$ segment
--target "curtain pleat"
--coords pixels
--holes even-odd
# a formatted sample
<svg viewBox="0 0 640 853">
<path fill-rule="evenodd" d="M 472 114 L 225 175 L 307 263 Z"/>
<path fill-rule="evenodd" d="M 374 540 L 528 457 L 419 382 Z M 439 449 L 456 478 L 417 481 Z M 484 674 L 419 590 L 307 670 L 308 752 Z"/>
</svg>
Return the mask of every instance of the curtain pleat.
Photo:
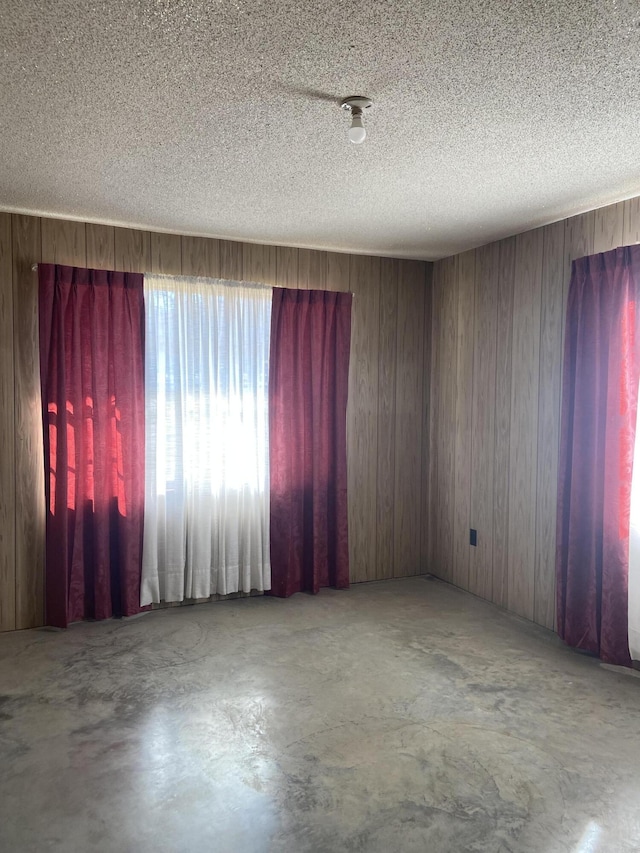
<svg viewBox="0 0 640 853">
<path fill-rule="evenodd" d="M 45 590 L 47 624 L 61 627 L 80 619 L 130 615 L 140 611 L 139 599 L 144 487 L 144 316 L 142 275 L 82 269 L 59 265 L 39 264 L 39 292 L 40 358 L 44 439 L 46 508 L 46 551 Z"/>
<path fill-rule="evenodd" d="M 352 296 L 347 293 L 276 289 L 273 293 L 270 376 L 271 563 L 273 595 L 287 596 L 299 591 L 317 592 L 324 586 L 349 587 L 347 499 L 346 426 Z"/>
<path fill-rule="evenodd" d="M 630 506 L 640 361 L 640 245 L 582 258 L 573 263 L 566 322 L 558 502 L 557 553 L 557 606 L 559 635 L 570 645 L 593 653 L 612 664 L 630 664 L 627 631 Z"/>
</svg>

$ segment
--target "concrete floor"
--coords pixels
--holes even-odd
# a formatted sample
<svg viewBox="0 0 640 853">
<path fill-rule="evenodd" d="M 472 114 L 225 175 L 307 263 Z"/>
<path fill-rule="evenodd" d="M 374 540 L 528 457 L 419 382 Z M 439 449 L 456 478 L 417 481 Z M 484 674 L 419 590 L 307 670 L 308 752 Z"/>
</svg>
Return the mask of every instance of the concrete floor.
<svg viewBox="0 0 640 853">
<path fill-rule="evenodd" d="M 232 852 L 303 851 L 428 851 L 510 851 L 544 853 L 640 850 L 640 679 L 564 648 L 556 637 L 440 582 L 418 577 L 287 599 L 255 598 L 156 612 L 131 620 L 75 625 L 66 632 L 38 630 L 0 636 L 0 851 L 149 851 Z"/>
</svg>

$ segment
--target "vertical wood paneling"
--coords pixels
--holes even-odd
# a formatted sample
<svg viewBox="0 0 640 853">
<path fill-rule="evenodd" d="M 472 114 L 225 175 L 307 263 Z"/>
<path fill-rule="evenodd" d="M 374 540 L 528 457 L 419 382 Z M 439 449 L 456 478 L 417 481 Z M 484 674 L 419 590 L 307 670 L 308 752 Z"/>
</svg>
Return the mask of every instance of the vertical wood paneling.
<svg viewBox="0 0 640 853">
<path fill-rule="evenodd" d="M 508 576 L 509 554 L 508 546 L 509 526 L 509 462 L 510 448 L 513 320 L 514 281 L 515 277 L 515 237 L 500 241 L 499 270 L 496 327 L 496 375 L 494 469 L 493 518 L 493 553 L 492 600 L 503 607 L 508 607 Z"/>
<path fill-rule="evenodd" d="M 15 430 L 15 545 L 16 580 L 15 601 L 15 627 L 19 629 L 40 626 L 43 622 L 44 592 L 44 538 L 45 524 L 44 471 L 39 363 L 38 302 L 37 274 L 31 266 L 41 260 L 41 235 L 40 220 L 35 217 L 12 215 L 14 340 Z"/>
<path fill-rule="evenodd" d="M 437 410 L 434 415 L 435 427 L 435 461 L 433 487 L 435 508 L 434 515 L 434 550 L 433 571 L 440 577 L 455 583 L 453 557 L 455 496 L 455 448 L 457 349 L 458 294 L 457 280 L 458 256 L 436 263 L 434 299 L 438 306 L 439 316 L 434 319 L 433 329 L 434 341 L 434 359 L 437 369 L 436 380 L 439 389 L 434 399 Z"/>
<path fill-rule="evenodd" d="M 458 276 L 459 258 L 455 257 L 446 263 L 445 270 L 444 292 L 443 355 L 440 371 L 444 374 L 444 385 L 441 403 L 445 419 L 441 436 L 443 469 L 440 483 L 441 489 L 442 513 L 438 524 L 442 526 L 440 554 L 448 576 L 452 582 L 456 582 L 454 558 L 456 462 L 457 368 L 458 351 L 457 330 L 459 306 L 459 295 Z"/>
<path fill-rule="evenodd" d="M 471 473 L 471 497 L 470 526 L 476 529 L 478 534 L 477 547 L 470 547 L 469 564 L 469 590 L 488 600 L 492 595 L 493 541 L 493 498 L 494 476 L 496 354 L 497 313 L 500 246 L 497 242 L 476 250 L 475 302 L 472 407 Z"/>
<path fill-rule="evenodd" d="M 243 277 L 244 281 L 262 283 L 270 285 L 276 285 L 276 246 L 243 243 Z"/>
<path fill-rule="evenodd" d="M 444 379 L 442 372 L 443 350 L 444 339 L 442 332 L 445 317 L 444 302 L 446 271 L 446 260 L 434 262 L 431 283 L 431 318 L 429 326 L 431 349 L 431 372 L 429 410 L 429 445 L 430 451 L 429 474 L 429 528 L 431 532 L 428 548 L 428 571 L 445 580 L 451 580 L 441 554 L 442 527 L 441 522 L 442 492 L 443 490 L 441 481 L 444 477 L 444 462 L 442 454 L 442 436 L 445 419 L 442 403 L 443 399 Z"/>
<path fill-rule="evenodd" d="M 543 228 L 543 243 L 538 412 L 538 437 L 535 580 L 534 599 L 534 621 L 551 628 L 554 624 L 555 600 L 555 556 L 558 456 L 560 424 L 560 394 L 562 363 L 561 355 L 563 299 L 563 288 L 559 279 L 559 271 L 564 269 L 564 222 L 558 222 Z"/>
<path fill-rule="evenodd" d="M 572 259 L 632 242 L 639 238 L 640 204 L 634 200 L 588 213 L 476 250 L 476 288 L 472 316 L 465 313 L 468 253 L 435 264 L 433 273 L 431 373 L 429 445 L 432 449 L 429 467 L 431 547 L 427 552 L 431 571 L 547 627 L 554 624 L 555 596 L 555 537 L 563 336 Z M 471 488 L 471 526 L 478 528 L 478 545 L 467 558 L 462 540 L 466 489 L 466 404 L 470 393 L 472 401 Z M 449 430 L 455 435 L 455 523 L 451 565 L 447 567 L 449 510 L 447 504 L 451 491 L 447 484 Z M 445 280 L 452 274 L 457 299 L 455 333 L 457 345 L 454 359 L 446 349 L 449 310 Z M 472 388 L 465 379 L 468 374 L 467 335 L 474 335 Z M 454 397 L 455 422 L 451 424 L 447 384 L 453 371 L 456 378 Z"/>
<path fill-rule="evenodd" d="M 355 295 L 352 313 L 352 330 L 347 427 L 348 467 L 348 490 L 357 497 L 349 506 L 350 564 L 353 581 L 374 580 L 377 576 L 376 538 L 373 532 L 377 522 L 377 470 L 378 448 L 377 444 L 378 388 L 378 360 L 380 301 L 380 259 L 363 256 L 350 256 L 350 287 Z"/>
<path fill-rule="evenodd" d="M 421 464 L 423 408 L 423 384 L 422 380 L 425 284 L 423 264 L 402 260 L 399 264 L 398 293 L 398 314 L 395 401 L 395 489 L 393 506 L 394 512 L 394 575 L 398 577 L 420 574 L 420 528 L 421 512 L 420 501 L 415 499 L 421 494 L 422 477 Z"/>
<path fill-rule="evenodd" d="M 287 247 L 277 247 L 276 254 L 276 284 L 281 287 L 296 289 L 298 288 L 298 249 Z"/>
<path fill-rule="evenodd" d="M 115 237 L 115 266 L 117 270 L 128 272 L 149 272 L 151 268 L 151 261 L 150 236 L 149 232 L 116 227 L 114 231 Z"/>
<path fill-rule="evenodd" d="M 0 213 L 0 632 L 15 629 L 16 606 L 15 513 L 15 465 L 16 457 L 14 443 L 14 362 L 13 307 L 11 214 Z"/>
<path fill-rule="evenodd" d="M 199 237 L 183 236 L 181 240 L 182 244 L 181 249 L 182 275 L 220 278 L 220 249 L 219 240 Z"/>
<path fill-rule="evenodd" d="M 399 260 L 381 259 L 380 322 L 378 357 L 378 375 L 379 381 L 378 412 L 377 513 L 377 578 L 390 578 L 394 575 L 394 533 L 394 512 L 395 498 L 393 485 L 395 480 L 396 380 L 396 343 L 398 327 L 398 288 Z"/>
<path fill-rule="evenodd" d="M 572 259 L 640 241 L 640 197 L 571 218 L 476 251 L 477 265 L 474 320 L 465 315 L 465 309 L 457 302 L 451 331 L 451 301 L 464 299 L 464 254 L 437 262 L 433 267 L 430 414 L 428 445 L 431 449 L 429 515 L 433 532 L 427 554 L 430 572 L 464 586 L 466 556 L 460 543 L 450 546 L 450 496 L 453 488 L 446 482 L 451 463 L 450 434 L 455 434 L 455 468 L 456 527 L 461 529 L 460 493 L 464 501 L 465 483 L 459 479 L 464 469 L 465 400 L 470 388 L 459 378 L 466 376 L 464 345 L 453 353 L 446 346 L 452 334 L 459 344 L 473 327 L 474 340 L 471 509 L 473 523 L 478 529 L 478 549 L 471 549 L 468 589 L 550 628 L 555 621 L 555 539 L 564 329 Z M 483 451 L 493 418 L 493 457 Z M 453 374 L 457 379 L 452 398 L 457 421 L 451 422 L 450 381 Z M 482 556 L 483 528 L 488 527 L 490 555 Z M 497 252 L 498 275 L 483 272 L 497 262 L 486 253 Z M 490 379 L 493 350 L 495 346 L 495 379 Z M 455 290 L 453 296 L 446 283 L 450 276 Z M 495 309 L 495 332 L 490 331 Z"/>
<path fill-rule="evenodd" d="M 182 251 L 181 239 L 179 235 L 151 232 L 150 237 L 151 263 L 150 271 L 158 274 L 179 275 L 182 273 L 182 261 L 181 257 Z"/>
<path fill-rule="evenodd" d="M 422 375 L 423 387 L 422 438 L 421 471 L 422 476 L 421 493 L 421 572 L 430 572 L 432 557 L 432 499 L 431 495 L 432 481 L 430 470 L 434 460 L 431 411 L 433 392 L 433 380 L 432 361 L 433 351 L 432 342 L 433 292 L 433 265 L 425 265 L 424 271 L 425 281 L 425 306 L 423 324 L 423 371 Z"/>
<path fill-rule="evenodd" d="M 298 256 L 298 287 L 301 289 L 336 289 L 327 286 L 327 253 L 320 251 L 305 249 L 300 249 Z M 344 289 L 348 291 L 348 279 Z"/>
<path fill-rule="evenodd" d="M 220 269 L 220 277 L 229 280 L 235 281 L 252 280 L 243 274 L 243 244 L 235 241 L 219 240 Z"/>
<path fill-rule="evenodd" d="M 326 276 L 325 280 L 327 289 L 332 291 L 341 292 L 353 292 L 350 282 L 350 256 L 342 253 L 326 252 Z M 356 309 L 355 300 L 352 310 L 352 316 Z"/>
<path fill-rule="evenodd" d="M 115 269 L 115 228 L 111 226 L 88 223 L 86 225 L 86 242 L 87 264 L 88 268 L 97 269 L 111 270 Z"/>
<path fill-rule="evenodd" d="M 635 198 L 627 200 L 623 203 L 624 210 L 623 217 L 623 241 L 622 245 L 634 245 L 640 242 L 640 196 Z"/>
<path fill-rule="evenodd" d="M 42 218 L 41 223 L 42 251 L 42 262 L 82 267 L 86 267 L 87 263 L 86 246 L 86 231 L 85 224 L 81 222 Z"/>
<path fill-rule="evenodd" d="M 541 297 L 543 232 L 542 228 L 519 235 L 516 239 L 516 252 L 513 321 L 511 416 L 510 453 L 509 576 L 508 605 L 510 610 L 530 619 L 534 617 L 534 601 L 536 533 L 537 442 Z"/>
<path fill-rule="evenodd" d="M 566 272 L 570 272 L 571 262 L 576 259 L 594 253 L 595 219 L 595 210 L 565 220 L 565 258 Z M 564 278 L 565 292 L 568 293 L 568 282 L 565 274 Z"/>
<path fill-rule="evenodd" d="M 474 323 L 475 250 L 458 255 L 458 292 L 457 337 L 455 443 L 455 479 L 454 546 L 453 550 L 454 568 L 453 581 L 457 585 L 468 589 L 470 548 L 469 541 L 471 485 L 471 435 Z"/>
<path fill-rule="evenodd" d="M 593 252 L 598 253 L 605 252 L 618 247 L 622 245 L 623 238 L 624 212 L 624 203 L 620 203 L 598 209 L 594 213 L 594 239 Z"/>
<path fill-rule="evenodd" d="M 565 237 L 564 266 L 561 272 L 563 292 L 562 339 L 562 352 L 564 348 L 564 336 L 567 304 L 571 273 L 572 260 L 592 254 L 594 250 L 595 218 L 595 212 L 588 213 L 573 217 L 564 221 L 565 225 Z"/>
</svg>

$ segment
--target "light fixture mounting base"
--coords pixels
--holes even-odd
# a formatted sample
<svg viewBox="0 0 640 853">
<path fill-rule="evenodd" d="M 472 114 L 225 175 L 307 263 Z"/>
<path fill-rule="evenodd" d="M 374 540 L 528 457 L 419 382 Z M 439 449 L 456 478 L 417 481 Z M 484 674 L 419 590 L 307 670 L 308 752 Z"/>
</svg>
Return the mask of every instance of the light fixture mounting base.
<svg viewBox="0 0 640 853">
<path fill-rule="evenodd" d="M 352 112 L 358 111 L 361 113 L 372 106 L 372 101 L 370 98 L 362 96 L 351 96 L 344 99 L 341 103 L 341 109 Z"/>
</svg>

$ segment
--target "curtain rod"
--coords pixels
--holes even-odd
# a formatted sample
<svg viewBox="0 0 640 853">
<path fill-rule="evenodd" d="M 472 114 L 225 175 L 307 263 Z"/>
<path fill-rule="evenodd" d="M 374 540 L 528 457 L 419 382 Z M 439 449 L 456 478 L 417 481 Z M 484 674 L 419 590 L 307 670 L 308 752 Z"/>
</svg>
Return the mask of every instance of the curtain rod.
<svg viewBox="0 0 640 853">
<path fill-rule="evenodd" d="M 257 282 L 245 282 L 244 280 L 240 280 L 239 283 L 245 283 L 262 284 L 266 287 L 277 287 L 281 289 L 298 289 L 296 288 L 287 288 L 281 285 L 267 285 L 263 283 Z M 37 271 L 38 267 L 38 263 L 34 263 L 31 267 L 32 271 Z M 355 299 L 356 294 L 352 291 L 335 291 L 338 292 L 348 292 Z M 171 274 L 150 273 L 156 275 L 167 275 L 167 277 L 171 277 Z M 232 281 L 234 280 L 228 279 L 217 279 L 224 281 Z M 201 276 L 208 279 L 213 277 L 207 276 Z M 199 277 L 197 276 L 183 276 L 186 277 Z"/>
</svg>

